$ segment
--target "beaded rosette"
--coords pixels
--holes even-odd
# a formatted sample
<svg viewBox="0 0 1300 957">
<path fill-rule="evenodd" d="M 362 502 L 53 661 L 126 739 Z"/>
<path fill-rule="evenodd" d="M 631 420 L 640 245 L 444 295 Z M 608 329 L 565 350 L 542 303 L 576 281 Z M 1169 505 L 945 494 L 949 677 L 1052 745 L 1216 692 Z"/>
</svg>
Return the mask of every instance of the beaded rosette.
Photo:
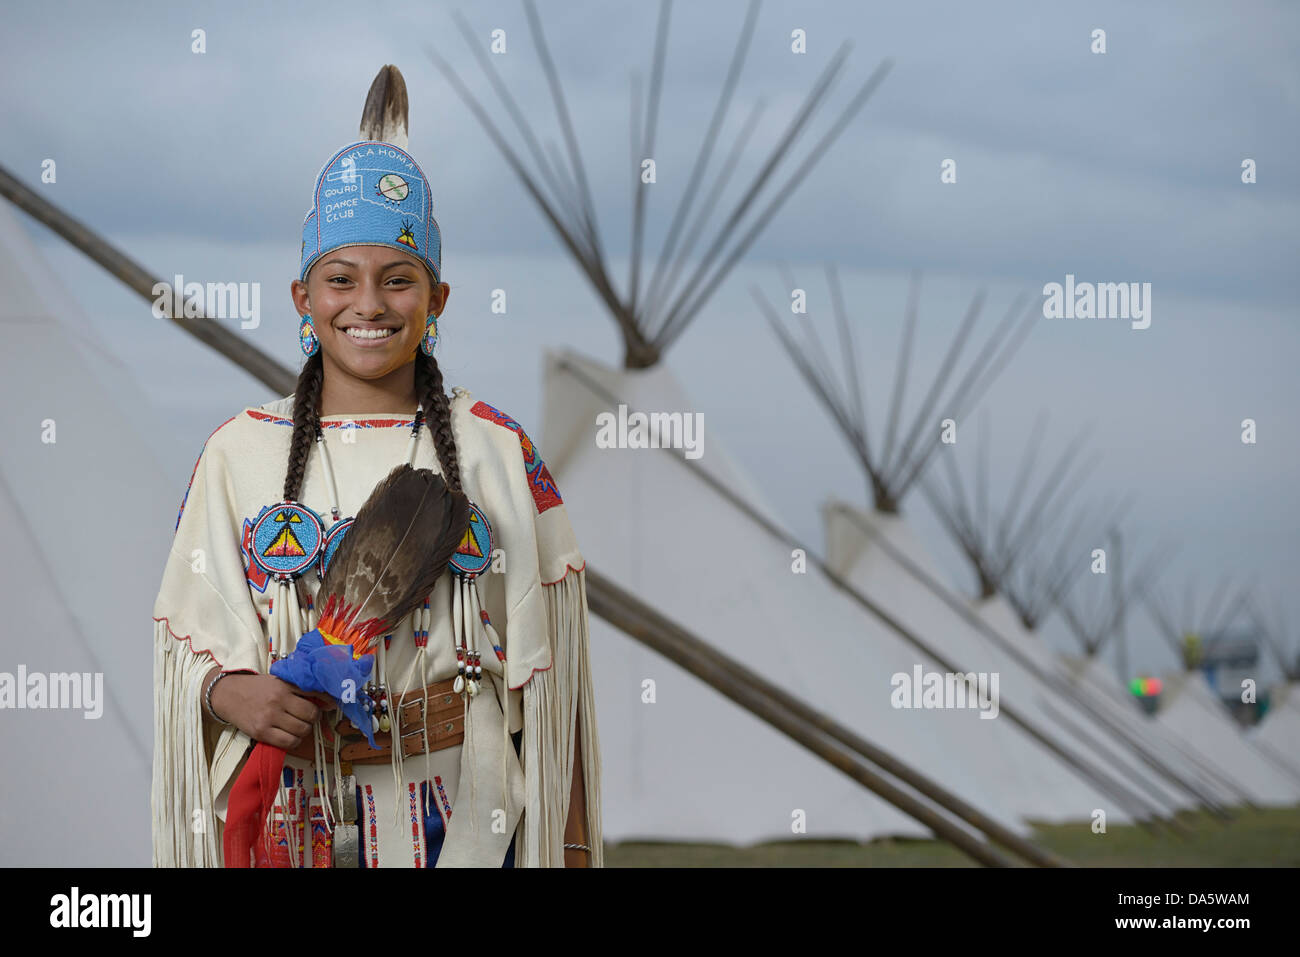
<svg viewBox="0 0 1300 957">
<path fill-rule="evenodd" d="M 351 620 L 349 610 L 327 603 L 316 621 L 311 594 L 300 580 L 313 570 L 321 581 L 355 517 L 341 517 L 332 465 L 322 432 L 316 435 L 331 501 L 329 519 L 296 501 L 283 501 L 263 507 L 253 520 L 247 543 L 248 559 L 275 584 L 268 625 L 269 671 L 307 690 L 327 690 L 345 678 L 357 684 L 355 699 L 344 703 L 344 712 L 374 745 L 373 733 L 391 731 L 393 722 L 385 678 L 384 656 L 392 634 L 375 634 L 373 624 Z M 478 695 L 483 681 L 478 635 L 483 633 L 500 661 L 505 662 L 504 652 L 479 595 L 476 579 L 490 568 L 493 558 L 493 531 L 484 511 L 471 501 L 469 527 L 447 566 L 454 574 L 451 608 L 457 672 L 453 688 L 465 698 Z M 427 645 L 433 621 L 429 598 L 411 616 L 422 687 L 427 685 Z M 328 656 L 331 670 L 327 680 L 312 675 L 310 659 L 330 646 L 350 646 L 350 664 L 334 653 Z M 407 459 L 412 465 L 423 419 L 416 412 Z M 378 657 L 378 669 L 371 669 L 373 657 Z M 297 662 L 286 663 L 297 652 Z"/>
</svg>

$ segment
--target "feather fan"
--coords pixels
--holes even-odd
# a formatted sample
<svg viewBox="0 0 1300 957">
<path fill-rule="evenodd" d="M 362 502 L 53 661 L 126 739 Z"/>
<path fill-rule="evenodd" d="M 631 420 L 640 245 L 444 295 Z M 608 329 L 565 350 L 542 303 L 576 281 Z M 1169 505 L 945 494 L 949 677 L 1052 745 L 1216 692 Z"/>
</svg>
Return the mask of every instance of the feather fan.
<svg viewBox="0 0 1300 957">
<path fill-rule="evenodd" d="M 397 466 L 371 493 L 331 559 L 319 593 L 325 601 L 317 628 L 328 644 L 351 644 L 354 659 L 372 651 L 378 637 L 421 605 L 447 567 L 447 563 L 465 535 L 469 523 L 468 501 L 463 494 L 450 491 L 441 476 L 427 469 L 415 469 L 405 464 Z"/>
<path fill-rule="evenodd" d="M 328 693 L 375 747 L 368 697 L 359 691 L 371 673 L 374 649 L 380 637 L 417 608 L 434 587 L 469 528 L 469 505 L 464 493 L 451 491 L 438 473 L 401 464 L 374 488 L 330 560 L 319 593 L 324 605 L 316 628 L 301 637 L 291 655 L 273 662 L 270 673 L 306 692 Z M 226 867 L 248 867 L 254 851 L 259 866 L 267 863 L 265 824 L 282 772 L 286 751 L 259 741 L 231 790 L 223 842 Z"/>
</svg>

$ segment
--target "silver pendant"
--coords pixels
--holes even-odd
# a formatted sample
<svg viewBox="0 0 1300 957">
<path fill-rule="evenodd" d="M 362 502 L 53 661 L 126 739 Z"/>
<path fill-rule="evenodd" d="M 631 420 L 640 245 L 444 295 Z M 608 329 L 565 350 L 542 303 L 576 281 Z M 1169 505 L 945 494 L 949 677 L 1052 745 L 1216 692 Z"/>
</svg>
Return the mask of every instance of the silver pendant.
<svg viewBox="0 0 1300 957">
<path fill-rule="evenodd" d="M 332 837 L 332 859 L 334 868 L 360 868 L 360 840 L 359 827 L 356 822 L 358 815 L 356 796 L 356 779 L 354 775 L 349 774 L 342 777 L 342 797 L 341 820 L 336 823 Z"/>
<path fill-rule="evenodd" d="M 355 869 L 360 867 L 360 853 L 359 826 L 355 824 L 337 823 L 333 833 L 332 849 L 333 853 L 333 867 L 338 868 L 351 868 Z"/>
</svg>

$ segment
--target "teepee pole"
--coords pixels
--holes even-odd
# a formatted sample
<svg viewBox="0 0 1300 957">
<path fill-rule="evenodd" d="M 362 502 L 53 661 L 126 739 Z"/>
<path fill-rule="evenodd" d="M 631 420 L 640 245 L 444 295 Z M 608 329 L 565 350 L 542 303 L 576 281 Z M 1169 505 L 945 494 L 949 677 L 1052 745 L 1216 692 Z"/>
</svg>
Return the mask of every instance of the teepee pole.
<svg viewBox="0 0 1300 957">
<path fill-rule="evenodd" d="M 953 822 L 874 771 L 860 759 L 864 757 L 965 822 L 985 832 L 990 839 L 1010 849 L 1037 866 L 1069 866 L 1064 860 L 1014 833 L 908 765 L 896 759 L 822 713 L 816 711 L 738 661 L 710 647 L 587 566 L 588 602 L 604 619 L 703 680 L 820 757 L 982 863 L 991 866 L 1008 866 L 1010 862 Z M 855 754 L 847 752 L 833 742 L 848 746 Z"/>
<path fill-rule="evenodd" d="M 1121 556 L 1122 540 L 1118 527 L 1111 531 L 1112 548 L 1110 584 L 1114 606 L 1118 608 L 1123 604 L 1122 579 L 1124 568 Z M 1114 629 L 1110 633 L 1115 640 L 1117 668 L 1121 682 L 1127 685 L 1129 681 L 1126 633 L 1123 616 L 1118 614 Z"/>
<path fill-rule="evenodd" d="M 0 194 L 33 218 L 49 228 L 151 303 L 158 298 L 152 290 L 160 281 L 135 261 L 124 254 L 97 233 L 41 196 L 4 168 L 0 166 Z M 265 385 L 282 393 L 293 391 L 296 378 L 289 370 L 259 350 L 244 338 L 201 314 L 195 318 L 167 316 L 167 320 L 229 359 Z"/>
<path fill-rule="evenodd" d="M 705 643 L 678 630 L 671 636 L 663 632 L 652 609 L 637 599 L 618 590 L 588 564 L 587 589 L 590 611 L 644 644 L 666 654 L 694 676 L 716 688 L 813 751 L 981 863 L 990 866 L 1008 866 L 1011 862 L 928 806 L 867 769 L 860 761 L 827 744 L 819 733 L 803 719 L 776 714 L 776 709 L 759 693 L 745 694 L 743 681 L 700 653 Z M 153 279 L 146 270 L 98 234 L 58 209 L 0 167 L 0 193 L 58 234 L 144 298 L 152 300 Z M 201 320 L 177 323 L 277 392 L 286 394 L 294 390 L 297 379 L 292 372 L 233 334 L 208 322 L 206 336 L 197 333 Z M 675 655 L 665 649 L 682 648 L 694 647 L 695 654 L 682 650 Z M 223 349 L 213 340 L 227 338 Z"/>
<path fill-rule="evenodd" d="M 816 554 L 755 509 L 725 484 L 706 471 L 692 469 L 692 474 L 743 513 L 752 521 L 788 547 L 802 549 L 811 563 L 836 587 L 909 644 L 949 671 L 961 671 L 941 652 L 880 607 L 833 570 Z M 1129 810 L 1140 809 L 1134 816 L 1144 827 L 1151 827 L 1144 814 L 1155 820 L 1166 823 L 1143 795 L 1136 793 L 1104 769 L 1069 751 L 1016 709 L 1003 702 L 1000 712 L 1069 766 L 1088 777 L 1100 788 L 1108 792 Z M 613 395 L 570 363 L 562 361 L 561 366 L 587 389 L 613 406 L 626 403 L 626 399 Z M 683 464 L 687 462 L 678 450 L 665 447 L 661 450 Z M 889 553 L 907 568 L 910 562 L 891 549 Z M 1006 641 L 994 633 L 995 639 L 1005 646 Z M 1016 649 L 1007 647 L 1007 651 L 1014 654 Z M 1034 670 L 1031 662 L 1024 667 Z M 914 574 L 923 575 L 917 569 Z"/>
<path fill-rule="evenodd" d="M 1014 658 L 1018 663 L 1052 687 L 1079 703 L 1097 720 L 1106 721 L 1116 733 L 1136 754 L 1149 756 L 1144 762 L 1150 767 L 1155 756 L 1141 749 L 1139 742 L 1123 732 L 1121 727 L 1108 719 L 1104 712 L 1094 707 L 1082 696 L 1074 693 L 1072 688 L 1041 669 L 1003 636 L 918 567 L 884 538 L 877 538 L 877 544 L 910 575 L 926 584 L 944 603 L 1003 651 Z M 1155 767 L 1212 811 L 1217 807 L 1212 799 L 1160 761 Z M 1068 756 L 1050 742 L 1043 743 L 1068 762 Z M 1002 711 L 1014 720 L 1016 712 L 1003 704 Z M 1171 821 L 1157 815 L 1155 819 L 1169 827 Z M 943 659 L 939 658 L 940 665 L 951 668 Z M 1102 786 L 1104 779 L 1095 782 Z M 926 646 L 917 644 L 925 651 Z M 851 588 L 846 581 L 844 587 Z"/>
<path fill-rule="evenodd" d="M 861 759 L 826 740 L 837 739 L 947 810 L 1039 866 L 1065 866 L 1065 861 L 1015 834 L 911 768 L 766 681 L 663 618 L 654 609 L 614 585 L 588 565 L 587 590 L 591 612 L 670 658 L 911 816 L 979 862 L 991 866 L 1008 866 L 1013 862 L 928 805 L 868 768 Z M 51 229 L 144 298 L 153 302 L 156 280 L 145 269 L 97 233 L 53 205 L 0 166 L 0 194 Z M 193 319 L 167 317 L 180 328 L 199 339 L 278 393 L 291 393 L 297 385 L 294 373 L 234 333 L 201 316 Z M 374 79 L 363 115 L 360 132 L 367 139 L 406 139 L 406 89 L 399 70 L 386 65 Z"/>
<path fill-rule="evenodd" d="M 827 745 L 805 719 L 778 715 L 760 692 L 745 693 L 745 679 L 708 660 L 706 643 L 676 628 L 670 635 L 663 632 L 663 622 L 649 606 L 618 590 L 589 566 L 587 590 L 591 611 L 658 651 L 669 647 L 694 648 L 694 654 L 682 652 L 674 659 L 699 679 L 732 692 L 727 695 L 793 737 L 981 863 L 991 866 L 1007 866 L 1012 862 L 922 802 L 865 767 L 861 761 Z M 152 301 L 155 281 L 145 269 L 97 233 L 57 208 L 0 166 L 0 194 L 50 228 L 145 299 Z M 279 393 L 292 393 L 297 379 L 293 372 L 231 332 L 205 319 L 171 320 Z M 1063 862 L 990 821 L 991 834 L 1035 863 L 1058 867 Z M 381 96 L 377 103 L 371 96 L 363 118 L 362 135 L 377 137 L 395 128 Z M 374 84 L 388 83 L 390 91 L 406 93 L 399 76 L 386 75 L 386 66 Z"/>
</svg>

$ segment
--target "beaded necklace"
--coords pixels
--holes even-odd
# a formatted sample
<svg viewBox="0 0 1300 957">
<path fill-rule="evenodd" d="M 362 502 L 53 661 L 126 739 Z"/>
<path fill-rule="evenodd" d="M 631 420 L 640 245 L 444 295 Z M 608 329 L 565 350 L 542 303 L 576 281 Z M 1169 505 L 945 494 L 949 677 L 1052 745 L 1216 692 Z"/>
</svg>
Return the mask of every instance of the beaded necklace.
<svg viewBox="0 0 1300 957">
<path fill-rule="evenodd" d="M 314 628 L 312 600 L 301 579 L 313 570 L 320 581 L 355 517 L 342 517 L 334 472 L 323 429 L 317 427 L 316 438 L 330 501 L 330 527 L 317 512 L 291 499 L 263 507 L 252 525 L 249 558 L 276 582 L 276 591 L 271 599 L 268 626 L 268 664 L 290 653 L 300 636 Z M 476 579 L 489 565 L 493 551 L 491 526 L 481 509 L 471 501 L 469 528 L 448 564 L 455 577 L 452 598 L 453 645 L 457 662 L 455 692 L 473 697 L 479 692 L 483 678 L 477 631 L 483 629 L 499 659 L 505 660 L 496 632 L 483 610 Z M 390 632 L 377 645 L 376 677 L 364 689 L 374 706 L 370 709 L 374 731 L 390 731 L 392 725 L 386 684 L 386 651 L 392 636 Z M 408 689 L 418 663 L 422 687 L 426 687 L 427 645 L 433 619 L 428 596 L 410 617 L 417 655 L 405 679 L 403 693 Z M 424 422 L 423 409 L 417 408 L 405 457 L 412 468 Z"/>
</svg>

